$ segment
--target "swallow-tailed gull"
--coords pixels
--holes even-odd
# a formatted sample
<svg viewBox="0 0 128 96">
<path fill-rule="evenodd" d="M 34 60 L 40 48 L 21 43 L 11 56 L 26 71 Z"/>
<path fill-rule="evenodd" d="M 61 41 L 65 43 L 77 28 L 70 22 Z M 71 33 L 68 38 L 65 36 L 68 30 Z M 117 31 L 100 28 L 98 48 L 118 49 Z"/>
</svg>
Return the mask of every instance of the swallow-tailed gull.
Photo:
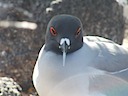
<svg viewBox="0 0 128 96">
<path fill-rule="evenodd" d="M 40 96 L 127 96 L 128 92 L 128 86 L 127 82 L 128 78 L 128 69 L 127 71 L 128 65 L 128 50 L 110 40 L 101 37 L 95 36 L 83 36 L 83 29 L 81 21 L 77 18 L 77 17 L 69 15 L 63 14 L 62 15 L 58 15 L 53 17 L 48 24 L 46 32 L 45 41 L 45 43 L 40 52 L 34 69 L 33 76 L 33 82 L 35 87 L 37 91 Z"/>
</svg>

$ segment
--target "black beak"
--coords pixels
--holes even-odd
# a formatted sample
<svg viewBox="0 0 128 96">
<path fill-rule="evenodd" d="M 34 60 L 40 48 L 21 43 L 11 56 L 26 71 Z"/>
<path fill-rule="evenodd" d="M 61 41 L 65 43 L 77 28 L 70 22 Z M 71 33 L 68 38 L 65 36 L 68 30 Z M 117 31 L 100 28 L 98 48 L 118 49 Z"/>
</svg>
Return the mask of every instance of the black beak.
<svg viewBox="0 0 128 96">
<path fill-rule="evenodd" d="M 66 57 L 67 53 L 70 48 L 69 42 L 68 44 L 66 41 L 63 41 L 60 45 L 59 47 L 61 50 L 63 54 L 63 66 L 65 66 Z M 66 38 L 66 40 L 67 40 L 67 39 Z"/>
<path fill-rule="evenodd" d="M 61 46 L 61 51 L 67 53 L 68 49 L 69 46 L 68 46 L 66 42 L 64 42 Z"/>
</svg>

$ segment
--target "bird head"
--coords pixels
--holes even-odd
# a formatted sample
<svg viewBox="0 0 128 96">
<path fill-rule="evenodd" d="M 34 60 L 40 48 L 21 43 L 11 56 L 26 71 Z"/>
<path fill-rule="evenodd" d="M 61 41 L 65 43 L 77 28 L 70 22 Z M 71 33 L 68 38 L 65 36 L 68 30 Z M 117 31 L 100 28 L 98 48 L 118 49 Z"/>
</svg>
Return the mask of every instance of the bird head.
<svg viewBox="0 0 128 96">
<path fill-rule="evenodd" d="M 69 54 L 74 52 L 81 48 L 83 45 L 83 29 L 81 21 L 76 17 L 74 16 L 68 15 L 64 15 L 64 14 L 62 15 L 58 15 L 52 18 L 48 24 L 46 32 L 45 41 L 45 50 L 47 51 L 51 51 L 57 54 L 61 54 L 63 55 L 63 63 L 65 63 L 64 61 L 65 61 L 64 59 L 66 58 L 66 54 Z"/>
</svg>

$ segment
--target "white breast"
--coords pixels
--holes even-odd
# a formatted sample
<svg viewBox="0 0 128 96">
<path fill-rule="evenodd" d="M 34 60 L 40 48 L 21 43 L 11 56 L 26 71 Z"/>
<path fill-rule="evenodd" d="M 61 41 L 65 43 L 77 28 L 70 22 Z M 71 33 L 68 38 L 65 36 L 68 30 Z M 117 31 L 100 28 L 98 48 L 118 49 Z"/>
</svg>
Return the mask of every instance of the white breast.
<svg viewBox="0 0 128 96">
<path fill-rule="evenodd" d="M 66 64 L 64 67 L 63 64 L 62 55 L 58 55 L 52 52 L 45 52 L 43 48 L 42 48 L 40 53 L 34 70 L 33 77 L 34 86 L 35 86 L 40 96 L 107 96 L 96 90 L 91 93 L 89 91 L 90 82 L 90 78 L 93 77 L 93 83 L 96 79 L 97 81 L 97 77 L 102 75 L 103 77 L 106 76 L 104 80 L 107 80 L 108 77 L 109 79 L 108 80 L 110 84 L 108 85 L 112 85 L 111 84 L 111 80 L 119 81 L 123 82 L 121 84 L 125 85 L 128 84 L 124 81 L 107 75 L 103 71 L 95 69 L 95 64 L 99 64 L 99 66 L 96 66 L 98 68 L 102 68 L 99 63 L 100 62 L 94 62 L 98 56 L 99 59 L 101 55 L 102 58 L 102 51 L 97 43 L 93 42 L 88 42 L 87 38 L 85 41 L 86 42 L 81 49 L 71 54 L 68 54 L 66 60 Z M 109 40 L 103 39 L 103 45 L 104 43 L 105 42 L 109 42 Z M 113 86 L 108 86 L 111 88 Z M 124 96 L 128 96 L 126 95 L 121 95 Z M 110 46 L 112 42 L 110 42 Z M 109 66 L 110 68 L 112 67 L 110 66 Z M 115 86 L 117 84 L 116 82 Z"/>
</svg>

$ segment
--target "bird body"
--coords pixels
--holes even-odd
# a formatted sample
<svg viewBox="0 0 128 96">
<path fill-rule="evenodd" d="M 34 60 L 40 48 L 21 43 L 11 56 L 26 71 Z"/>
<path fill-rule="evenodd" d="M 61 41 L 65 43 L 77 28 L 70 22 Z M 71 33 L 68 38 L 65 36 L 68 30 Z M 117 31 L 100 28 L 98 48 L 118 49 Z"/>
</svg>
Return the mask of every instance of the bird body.
<svg viewBox="0 0 128 96">
<path fill-rule="evenodd" d="M 127 91 L 126 93 L 128 93 L 128 87 L 127 81 L 125 77 L 117 78 L 120 77 L 120 73 L 116 78 L 115 74 L 111 76 L 111 73 L 116 72 L 118 73 L 121 70 L 127 69 L 128 67 L 128 50 L 110 40 L 101 37 L 93 36 L 84 36 L 83 38 L 82 31 L 82 26 L 80 21 L 76 17 L 68 15 L 59 15 L 61 16 L 54 17 L 50 22 L 47 29 L 45 41 L 45 45 L 42 48 L 39 54 L 39 56 L 36 63 L 33 74 L 33 82 L 36 89 L 40 96 L 128 96 L 126 95 L 111 95 L 107 94 L 108 90 L 107 88 L 102 86 L 108 85 L 110 85 L 106 87 L 113 88 L 115 88 L 113 92 L 118 93 L 120 89 L 120 94 L 124 93 L 122 89 L 126 89 Z M 118 88 L 121 84 L 122 86 L 118 91 L 115 87 L 118 83 Z M 65 30 L 65 34 L 63 33 L 58 33 L 62 31 L 63 30 L 61 29 Z M 101 87 L 101 89 L 97 90 L 96 86 Z M 114 81 L 114 85 L 111 84 L 111 81 Z M 74 33 L 73 34 L 74 28 L 76 33 Z M 67 31 L 71 33 L 66 33 Z M 62 64 L 63 62 L 64 60 L 64 64 Z M 64 21 L 67 20 L 68 18 L 68 21 Z M 97 81 L 100 80 L 101 82 Z M 80 26 L 81 30 L 79 28 Z"/>
</svg>

